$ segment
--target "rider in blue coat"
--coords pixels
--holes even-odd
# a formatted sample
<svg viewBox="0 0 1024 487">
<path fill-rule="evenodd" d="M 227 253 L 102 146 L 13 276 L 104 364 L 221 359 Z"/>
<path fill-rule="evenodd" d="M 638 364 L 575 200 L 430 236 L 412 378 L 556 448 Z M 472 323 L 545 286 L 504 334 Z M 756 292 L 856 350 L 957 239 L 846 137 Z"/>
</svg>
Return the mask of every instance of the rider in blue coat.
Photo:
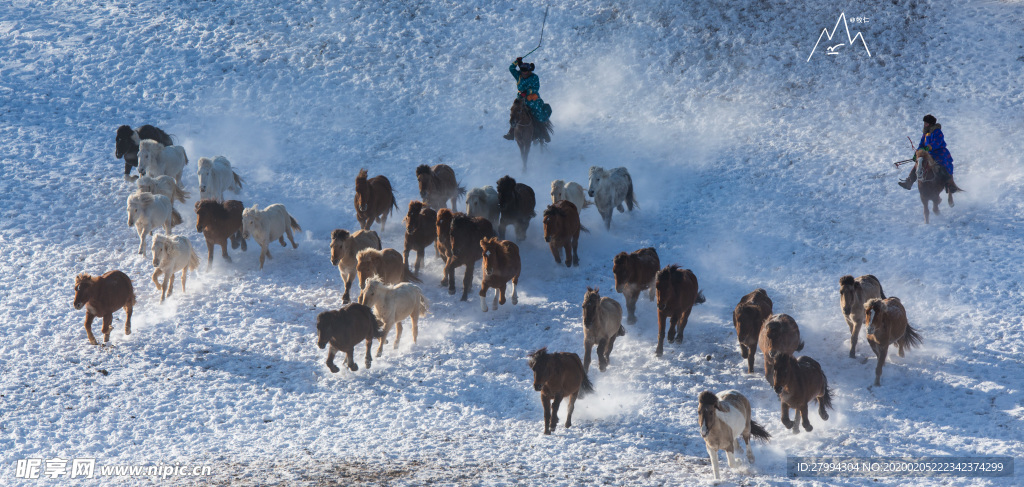
<svg viewBox="0 0 1024 487">
<path fill-rule="evenodd" d="M 951 184 L 955 186 L 953 182 L 953 159 L 945 144 L 941 126 L 935 117 L 929 114 L 923 118 L 924 125 L 923 130 L 923 134 L 921 138 L 917 149 L 927 151 L 940 167 L 945 170 L 946 174 L 941 174 L 938 176 L 948 180 L 947 184 Z M 901 187 L 910 190 L 917 179 L 917 165 L 916 163 L 908 177 L 898 183 Z"/>
<path fill-rule="evenodd" d="M 513 104 L 512 114 L 516 103 L 525 103 L 536 121 L 542 123 L 547 121 L 551 113 L 550 105 L 546 104 L 539 95 L 540 82 L 538 76 L 533 73 L 535 67 L 533 63 L 524 63 L 519 56 L 509 67 L 510 72 L 517 82 L 518 95 Z M 513 114 L 510 119 L 510 129 L 503 137 L 508 140 L 513 140 L 516 121 Z M 544 133 L 545 142 L 551 142 L 548 134 Z"/>
</svg>

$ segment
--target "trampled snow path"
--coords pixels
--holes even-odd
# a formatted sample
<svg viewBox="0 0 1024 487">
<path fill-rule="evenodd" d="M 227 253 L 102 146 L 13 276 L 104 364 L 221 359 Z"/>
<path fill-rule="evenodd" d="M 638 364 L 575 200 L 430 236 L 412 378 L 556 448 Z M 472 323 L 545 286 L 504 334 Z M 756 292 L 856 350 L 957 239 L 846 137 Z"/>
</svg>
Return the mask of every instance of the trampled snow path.
<svg viewBox="0 0 1024 487">
<path fill-rule="evenodd" d="M 775 439 L 757 448 L 753 476 L 724 468 L 725 481 L 763 486 L 786 483 L 786 455 L 1000 455 L 1023 458 L 1022 326 L 1021 160 L 1014 143 L 1024 137 L 1020 2 L 897 2 L 844 13 L 871 19 L 861 26 L 873 55 L 806 59 L 815 39 L 842 12 L 827 2 L 716 2 L 615 5 L 598 2 L 551 6 L 543 48 L 534 55 L 558 131 L 548 153 L 533 152 L 528 175 L 520 175 L 517 151 L 501 138 L 514 89 L 505 67 L 515 54 L 533 47 L 543 5 L 514 2 L 327 3 L 319 2 L 15 2 L 0 6 L 0 313 L 4 320 L 0 358 L 0 478 L 4 484 L 55 482 L 15 479 L 17 459 L 96 457 L 99 464 L 205 464 L 224 484 L 377 483 L 685 485 L 708 482 L 712 472 L 696 427 L 696 395 L 703 390 L 740 389 Z M 341 281 L 328 259 L 329 232 L 355 226 L 351 184 L 360 166 L 391 177 L 402 208 L 417 195 L 413 173 L 416 164 L 450 163 L 467 187 L 491 184 L 507 172 L 534 187 L 543 202 L 552 178 L 584 182 L 589 165 L 630 168 L 642 210 L 614 217 L 610 232 L 588 208 L 579 269 L 554 268 L 536 219 L 525 243 L 520 305 L 484 315 L 475 300 L 461 304 L 439 288 L 441 262 L 428 257 L 423 286 L 433 307 L 414 346 L 408 335 L 367 370 L 330 374 L 313 342 L 315 315 L 341 304 Z M 153 123 L 175 134 L 190 154 L 188 189 L 196 193 L 195 162 L 200 156 L 227 155 L 249 183 L 239 199 L 249 204 L 283 203 L 305 229 L 298 250 L 277 247 L 262 273 L 253 249 L 189 281 L 189 291 L 161 306 L 123 210 L 129 190 L 112 155 L 114 129 L 122 123 Z M 693 268 L 709 301 L 695 309 L 683 345 L 669 345 L 664 359 L 655 359 L 655 308 L 642 298 L 638 324 L 617 342 L 608 373 L 592 372 L 598 393 L 578 402 L 573 428 L 542 437 L 542 412 L 524 356 L 540 346 L 581 353 L 580 302 L 587 284 L 611 292 L 610 259 L 616 252 L 655 245 L 663 261 Z M 796 317 L 807 345 L 803 353 L 820 361 L 836 393 L 833 419 L 795 437 L 782 429 L 777 400 L 760 374 L 745 375 L 731 326 L 731 310 L 740 297 L 758 286 L 767 289 L 778 311 Z M 926 344 L 885 365 L 882 388 L 871 388 L 874 359 L 862 338 L 857 361 L 846 358 L 849 336 L 838 307 L 839 275 L 878 275 L 888 295 L 900 296 Z M 890 162 L 908 157 L 904 135 L 917 136 L 924 112 L 938 116 L 957 164 L 957 182 L 968 191 L 925 227 L 916 194 L 899 189 Z M 120 268 L 135 280 L 139 301 L 129 338 L 118 313 L 111 346 L 90 347 L 71 301 L 74 274 Z M 187 205 L 181 233 L 205 249 Z M 796 483 L 860 485 L 864 480 L 816 478 Z M 399 226 L 391 224 L 384 245 L 401 248 Z M 1015 485 L 1011 480 L 952 480 L 953 484 Z"/>
</svg>

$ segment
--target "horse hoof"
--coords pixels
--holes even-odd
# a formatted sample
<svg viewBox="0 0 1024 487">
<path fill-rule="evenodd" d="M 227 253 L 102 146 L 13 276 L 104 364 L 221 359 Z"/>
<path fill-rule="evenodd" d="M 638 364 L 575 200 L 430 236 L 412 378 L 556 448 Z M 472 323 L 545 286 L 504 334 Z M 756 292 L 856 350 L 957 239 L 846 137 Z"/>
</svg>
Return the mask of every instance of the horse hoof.
<svg viewBox="0 0 1024 487">
<path fill-rule="evenodd" d="M 449 288 L 448 290 L 448 294 L 450 295 L 454 295 L 456 291 L 455 290 L 454 288 Z"/>
<path fill-rule="evenodd" d="M 338 367 L 334 366 L 329 366 L 330 371 L 333 373 L 337 373 L 341 370 Z"/>
</svg>

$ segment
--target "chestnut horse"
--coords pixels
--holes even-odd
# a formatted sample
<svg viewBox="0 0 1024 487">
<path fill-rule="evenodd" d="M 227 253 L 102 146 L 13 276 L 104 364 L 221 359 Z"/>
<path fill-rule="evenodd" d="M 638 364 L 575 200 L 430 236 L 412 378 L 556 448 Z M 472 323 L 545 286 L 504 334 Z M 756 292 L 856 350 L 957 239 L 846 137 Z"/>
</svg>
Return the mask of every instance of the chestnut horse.
<svg viewBox="0 0 1024 487">
<path fill-rule="evenodd" d="M 98 344 L 92 332 L 91 326 L 95 317 L 99 316 L 103 319 L 102 331 L 105 343 L 109 342 L 110 334 L 112 330 L 112 313 L 121 307 L 126 311 L 125 335 L 131 335 L 131 319 L 136 299 L 131 279 L 120 270 L 114 270 L 97 277 L 84 273 L 76 276 L 75 281 L 73 306 L 77 310 L 86 308 L 85 329 L 90 343 L 94 345 Z"/>
<path fill-rule="evenodd" d="M 740 346 L 742 358 L 746 359 L 748 363 L 748 373 L 754 373 L 754 361 L 763 324 L 772 315 L 773 303 L 764 289 L 759 288 L 744 296 L 734 309 L 733 319 L 738 341 Z"/>
<path fill-rule="evenodd" d="M 516 239 L 520 241 L 526 240 L 526 234 L 530 221 L 536 214 L 535 210 L 536 202 L 535 194 L 532 188 L 519 182 L 507 175 L 497 181 L 497 189 L 499 200 L 499 207 L 500 213 L 497 231 L 501 239 L 505 239 L 505 228 L 509 225 L 515 225 Z"/>
<path fill-rule="evenodd" d="M 345 229 L 334 229 L 331 236 L 330 251 L 331 264 L 338 267 L 340 275 L 344 285 L 343 303 L 349 303 L 351 286 L 353 281 L 357 275 L 358 254 L 362 249 L 370 248 L 378 250 L 382 249 L 381 240 L 375 231 L 369 230 L 359 230 L 351 234 Z"/>
<path fill-rule="evenodd" d="M 560 252 L 563 248 L 565 252 L 565 263 L 567 267 L 579 266 L 578 246 L 580 231 L 590 232 L 580 224 L 578 208 L 571 202 L 566 200 L 560 200 L 546 208 L 543 214 L 543 227 L 545 241 L 549 243 L 550 250 L 557 264 L 561 264 Z"/>
<path fill-rule="evenodd" d="M 208 270 L 212 267 L 212 263 L 215 245 L 220 245 L 222 249 L 222 258 L 228 262 L 232 262 L 227 250 L 227 243 L 230 238 L 232 248 L 236 250 L 240 246 L 242 251 L 247 251 L 246 240 L 241 238 L 243 204 L 239 201 L 231 200 L 220 202 L 210 199 L 195 202 L 195 209 L 197 217 L 196 231 L 203 233 L 206 242 L 208 253 Z"/>
<path fill-rule="evenodd" d="M 808 403 L 812 400 L 818 400 L 818 413 L 823 420 L 828 420 L 829 416 L 825 409 L 832 409 L 832 392 L 828 385 L 828 381 L 818 362 L 808 356 L 803 356 L 798 359 L 790 355 L 780 353 L 773 357 L 775 365 L 771 382 L 775 391 L 779 396 L 781 404 L 781 416 L 782 422 L 787 429 L 792 428 L 794 434 L 799 433 L 799 424 L 789 418 L 789 408 L 796 409 L 796 420 L 801 422 L 805 430 L 809 432 L 813 430 L 808 418 Z"/>
<path fill-rule="evenodd" d="M 904 358 L 904 350 L 918 346 L 921 342 L 921 336 L 909 325 L 904 307 L 898 298 L 892 297 L 885 299 L 872 299 L 864 304 L 865 322 L 867 329 L 867 338 L 872 349 L 877 357 L 874 386 L 879 386 L 882 370 L 890 345 L 895 344 L 898 349 L 898 355 Z"/>
<path fill-rule="evenodd" d="M 447 262 L 451 257 L 451 224 L 456 213 L 447 208 L 442 208 L 437 211 L 436 226 L 436 236 L 435 248 L 436 254 L 442 261 Z M 441 283 L 442 287 L 447 285 L 447 275 L 445 275 Z"/>
<path fill-rule="evenodd" d="M 388 178 L 382 175 L 367 179 L 367 169 L 360 169 L 355 182 L 355 197 L 354 202 L 357 220 L 363 230 L 369 230 L 375 220 L 380 223 L 382 233 L 384 232 L 386 221 L 392 210 L 398 208 L 391 184 Z"/>
<path fill-rule="evenodd" d="M 856 348 L 864 318 L 864 305 L 869 299 L 876 298 L 886 299 L 885 295 L 879 280 L 874 276 L 869 274 L 855 278 L 851 275 L 844 275 L 839 279 L 840 289 L 840 301 L 842 312 L 850 330 L 851 342 L 849 357 L 856 358 Z"/>
<path fill-rule="evenodd" d="M 655 297 L 655 277 L 660 267 L 660 260 L 656 251 L 652 246 L 631 253 L 621 252 L 614 257 L 612 269 L 615 281 L 615 291 L 624 294 L 628 315 L 628 324 L 634 324 L 638 321 L 635 315 L 636 303 L 641 292 L 648 289 L 648 298 L 653 301 Z"/>
<path fill-rule="evenodd" d="M 457 200 L 466 194 L 466 189 L 458 184 L 455 174 L 450 166 L 443 164 L 439 164 L 432 167 L 425 165 L 418 166 L 416 172 L 421 198 L 430 208 L 446 208 L 446 204 L 450 199 L 452 211 L 457 211 Z"/>
<path fill-rule="evenodd" d="M 694 305 L 704 303 L 706 299 L 699 290 L 697 278 L 690 269 L 680 269 L 678 265 L 670 265 L 660 270 L 656 275 L 655 282 L 658 311 L 658 344 L 656 350 L 656 356 L 661 357 L 663 353 L 663 346 L 665 337 L 666 319 L 670 319 L 670 326 L 668 332 L 668 341 L 682 343 L 684 330 L 687 324 L 688 318 Z"/>
<path fill-rule="evenodd" d="M 444 267 L 445 280 L 448 285 L 448 291 L 450 295 L 455 295 L 455 285 L 454 276 L 455 268 L 464 265 L 466 269 L 463 281 L 463 292 L 460 300 L 468 301 L 468 294 L 473 282 L 473 272 L 476 261 L 482 258 L 481 240 L 495 236 L 493 228 L 487 219 L 480 217 L 472 217 L 459 213 L 454 218 L 451 225 L 451 234 L 450 238 L 451 256 Z"/>
<path fill-rule="evenodd" d="M 409 267 L 409 253 L 414 250 L 417 254 L 415 265 L 415 274 L 418 275 L 422 264 L 425 248 L 433 243 L 437 239 L 436 212 L 419 201 L 410 201 L 407 215 L 404 220 L 406 230 L 404 238 L 404 246 L 403 259 L 407 268 Z"/>
<path fill-rule="evenodd" d="M 499 240 L 495 237 L 480 239 L 480 244 L 482 251 L 482 276 L 481 289 L 479 293 L 482 311 L 487 313 L 486 294 L 489 288 L 495 288 L 495 295 L 493 301 L 493 309 L 497 310 L 499 304 L 503 305 L 506 301 L 505 297 L 507 282 L 512 281 L 511 301 L 514 306 L 518 303 L 517 290 L 521 267 L 519 248 L 515 243 L 505 240 Z"/>
<path fill-rule="evenodd" d="M 568 396 L 568 409 L 565 428 L 571 427 L 571 418 L 576 399 L 594 391 L 593 386 L 578 355 L 570 352 L 559 352 L 548 354 L 545 347 L 530 354 L 527 361 L 534 374 L 534 389 L 541 393 L 541 399 L 544 409 L 544 434 L 548 435 L 555 430 L 558 422 L 558 409 L 563 398 Z"/>
</svg>

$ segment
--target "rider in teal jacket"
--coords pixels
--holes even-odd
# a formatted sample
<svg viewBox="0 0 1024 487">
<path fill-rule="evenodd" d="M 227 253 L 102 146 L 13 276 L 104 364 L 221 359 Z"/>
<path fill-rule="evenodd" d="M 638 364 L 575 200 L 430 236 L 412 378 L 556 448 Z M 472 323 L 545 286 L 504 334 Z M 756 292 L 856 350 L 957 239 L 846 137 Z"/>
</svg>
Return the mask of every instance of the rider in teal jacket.
<svg viewBox="0 0 1024 487">
<path fill-rule="evenodd" d="M 533 74 L 534 64 L 522 62 L 522 58 L 517 58 L 508 68 L 517 83 L 518 96 L 514 103 L 525 103 L 536 121 L 542 123 L 548 120 L 551 114 L 551 108 L 539 96 L 540 81 L 538 76 Z M 510 129 L 504 137 L 508 140 L 513 140 L 516 121 L 510 116 Z"/>
</svg>

